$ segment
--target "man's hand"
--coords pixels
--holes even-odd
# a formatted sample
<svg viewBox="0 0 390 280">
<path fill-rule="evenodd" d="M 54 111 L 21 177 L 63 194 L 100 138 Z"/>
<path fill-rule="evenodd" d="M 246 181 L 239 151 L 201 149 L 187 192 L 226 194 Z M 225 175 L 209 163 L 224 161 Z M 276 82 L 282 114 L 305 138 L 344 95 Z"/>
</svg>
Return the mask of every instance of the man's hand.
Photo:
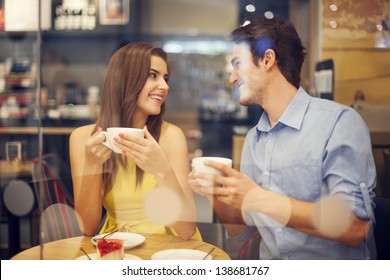
<svg viewBox="0 0 390 280">
<path fill-rule="evenodd" d="M 253 189 L 260 187 L 247 176 L 234 169 L 223 164 L 211 161 L 206 161 L 205 164 L 219 170 L 224 175 L 219 175 L 209 174 L 193 171 L 190 174 L 189 184 L 193 191 L 200 195 L 210 197 L 214 196 L 214 199 L 241 211 L 243 208 L 243 202 L 248 193 Z M 216 185 L 213 187 L 202 187 L 197 180 L 198 178 L 213 181 Z"/>
</svg>

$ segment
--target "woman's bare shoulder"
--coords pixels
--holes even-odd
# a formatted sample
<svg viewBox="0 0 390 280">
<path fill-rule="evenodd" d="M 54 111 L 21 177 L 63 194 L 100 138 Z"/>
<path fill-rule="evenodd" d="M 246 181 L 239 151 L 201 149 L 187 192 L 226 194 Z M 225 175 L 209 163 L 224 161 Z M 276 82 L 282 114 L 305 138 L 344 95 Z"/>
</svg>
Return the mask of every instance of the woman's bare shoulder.
<svg viewBox="0 0 390 280">
<path fill-rule="evenodd" d="M 91 134 L 94 128 L 95 128 L 95 124 L 90 124 L 92 125 L 87 125 L 79 127 L 72 131 L 71 135 L 71 139 L 80 140 L 86 138 L 88 138 Z"/>
<path fill-rule="evenodd" d="M 159 142 L 162 147 L 166 150 L 166 152 L 170 151 L 174 153 L 178 151 L 183 150 L 184 151 L 187 147 L 187 143 L 185 135 L 181 128 L 173 124 L 164 121 L 162 126 L 160 139 Z"/>
<path fill-rule="evenodd" d="M 184 135 L 184 134 L 181 128 L 171 123 L 165 121 L 164 120 L 162 124 L 161 135 L 163 137 L 169 137 L 167 138 L 176 137 L 183 137 Z"/>
</svg>

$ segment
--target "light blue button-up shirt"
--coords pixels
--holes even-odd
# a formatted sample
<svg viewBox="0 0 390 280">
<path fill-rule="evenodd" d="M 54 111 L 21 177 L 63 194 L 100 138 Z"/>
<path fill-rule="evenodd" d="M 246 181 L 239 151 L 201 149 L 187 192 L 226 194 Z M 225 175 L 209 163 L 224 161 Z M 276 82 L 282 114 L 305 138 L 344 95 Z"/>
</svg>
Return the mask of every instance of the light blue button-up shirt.
<svg viewBox="0 0 390 280">
<path fill-rule="evenodd" d="M 262 188 L 300 200 L 310 202 L 317 202 L 320 198 L 328 195 L 341 197 L 348 203 L 355 215 L 362 219 L 373 219 L 373 190 L 376 184 L 376 174 L 369 132 L 364 122 L 354 109 L 328 100 L 310 97 L 301 87 L 292 101 L 286 109 L 275 126 L 271 128 L 267 112 L 263 113 L 257 125 L 248 132 L 243 148 L 241 162 L 241 171 L 249 176 Z M 370 254 L 367 240 L 355 248 L 339 243 L 312 236 L 281 224 L 261 213 L 253 212 L 246 214 L 248 222 L 256 226 L 262 237 L 260 245 L 260 259 L 370 259 Z M 247 232 L 240 237 L 248 236 Z"/>
</svg>

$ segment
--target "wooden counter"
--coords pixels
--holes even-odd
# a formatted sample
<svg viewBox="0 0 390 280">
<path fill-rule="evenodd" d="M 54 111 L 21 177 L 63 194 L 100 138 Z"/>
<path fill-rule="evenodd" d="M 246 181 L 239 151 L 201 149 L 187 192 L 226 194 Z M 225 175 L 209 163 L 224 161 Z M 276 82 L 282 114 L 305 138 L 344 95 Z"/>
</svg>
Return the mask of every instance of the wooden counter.
<svg viewBox="0 0 390 280">
<path fill-rule="evenodd" d="M 370 129 L 370 134 L 373 148 L 378 147 L 390 148 L 390 124 L 389 127 L 387 130 L 383 129 Z"/>
<path fill-rule="evenodd" d="M 0 181 L 1 179 L 12 178 L 10 179 L 17 178 L 23 176 L 31 176 L 33 163 L 31 162 L 33 161 L 16 161 L 0 160 Z"/>
<path fill-rule="evenodd" d="M 39 143 L 39 134 L 38 127 L 31 126 L 21 127 L 13 126 L 15 127 L 0 127 L 0 159 L 6 159 L 6 153 L 5 148 L 7 142 L 20 142 L 24 143 L 25 150 L 23 152 L 23 157 L 27 159 L 33 159 L 38 157 Z M 69 139 L 71 132 L 77 127 L 57 127 L 54 126 L 50 127 L 42 127 L 41 131 L 43 138 L 43 153 L 55 153 L 67 164 L 69 164 Z"/>
</svg>

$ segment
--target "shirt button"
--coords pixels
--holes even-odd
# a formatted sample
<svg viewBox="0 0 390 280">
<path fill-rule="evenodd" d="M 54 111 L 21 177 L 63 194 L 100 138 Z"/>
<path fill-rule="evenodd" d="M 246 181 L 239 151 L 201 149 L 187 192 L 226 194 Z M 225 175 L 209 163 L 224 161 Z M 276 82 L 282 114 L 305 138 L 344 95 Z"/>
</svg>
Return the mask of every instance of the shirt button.
<svg viewBox="0 0 390 280">
<path fill-rule="evenodd" d="M 367 185 L 363 182 L 361 182 L 360 185 L 361 188 L 365 188 L 366 186 Z"/>
<path fill-rule="evenodd" d="M 279 233 L 283 232 L 282 231 L 282 229 L 280 228 L 278 228 L 275 230 Z"/>
</svg>

